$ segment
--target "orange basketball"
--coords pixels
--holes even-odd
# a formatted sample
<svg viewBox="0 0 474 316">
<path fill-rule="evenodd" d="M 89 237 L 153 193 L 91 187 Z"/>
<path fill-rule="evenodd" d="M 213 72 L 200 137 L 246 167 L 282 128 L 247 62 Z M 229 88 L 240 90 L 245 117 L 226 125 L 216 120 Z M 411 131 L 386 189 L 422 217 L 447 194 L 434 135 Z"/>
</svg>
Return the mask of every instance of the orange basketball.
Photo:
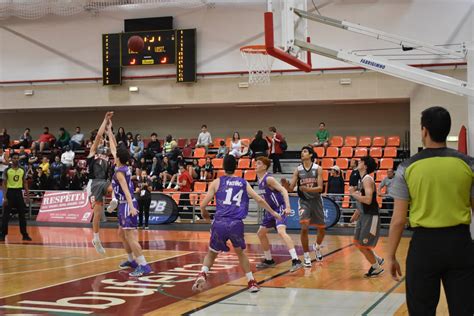
<svg viewBox="0 0 474 316">
<path fill-rule="evenodd" d="M 140 52 L 143 50 L 144 46 L 144 41 L 140 36 L 134 35 L 135 36 L 131 36 L 128 41 L 128 48 L 133 51 L 136 52 Z"/>
</svg>

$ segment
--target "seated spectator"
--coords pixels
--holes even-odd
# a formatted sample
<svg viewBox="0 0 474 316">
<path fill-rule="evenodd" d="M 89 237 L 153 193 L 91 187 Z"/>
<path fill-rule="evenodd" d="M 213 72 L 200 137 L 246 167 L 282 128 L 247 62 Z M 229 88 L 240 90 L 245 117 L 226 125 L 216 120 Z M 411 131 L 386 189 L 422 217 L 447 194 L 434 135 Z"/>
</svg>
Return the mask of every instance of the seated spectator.
<svg viewBox="0 0 474 316">
<path fill-rule="evenodd" d="M 150 178 L 152 182 L 152 186 L 153 190 L 162 190 L 163 186 L 162 187 L 161 179 L 160 175 L 163 170 L 161 169 L 161 165 L 160 161 L 157 157 L 153 157 L 152 162 L 152 164 L 148 172 Z"/>
<path fill-rule="evenodd" d="M 224 140 L 221 140 L 219 144 L 220 144 L 220 146 L 217 153 L 216 158 L 223 158 L 228 154 L 229 150 Z"/>
<path fill-rule="evenodd" d="M 21 147 L 22 146 L 25 148 L 30 148 L 32 144 L 32 138 L 30 134 L 30 129 L 28 128 L 26 128 L 22 135 L 19 138 L 19 143 L 11 147 L 17 149 Z"/>
<path fill-rule="evenodd" d="M 135 138 L 131 144 L 130 147 L 130 152 L 132 157 L 137 161 L 139 161 L 141 158 L 143 154 L 144 150 L 144 143 L 141 138 L 141 136 L 140 134 L 136 134 Z"/>
<path fill-rule="evenodd" d="M 83 147 L 84 143 L 84 135 L 81 131 L 81 129 L 80 127 L 76 127 L 76 132 L 74 135 L 73 134 L 69 143 L 70 149 L 73 151 L 77 150 Z"/>
<path fill-rule="evenodd" d="M 62 126 L 59 130 L 59 133 L 55 146 L 62 149 L 64 146 L 69 145 L 69 143 L 71 139 L 69 132 L 67 132 Z"/>
<path fill-rule="evenodd" d="M 192 164 L 188 164 L 187 167 L 188 172 L 191 176 L 194 179 L 198 179 L 200 176 L 201 172 L 201 168 L 199 164 L 199 160 L 197 159 L 193 159 Z"/>
<path fill-rule="evenodd" d="M 41 164 L 39 164 L 39 166 L 43 171 L 44 175 L 45 174 L 48 178 L 50 174 L 50 167 L 49 158 L 47 156 L 43 156 Z"/>
<path fill-rule="evenodd" d="M 260 130 L 256 133 L 255 138 L 250 145 L 250 150 L 252 154 L 252 158 L 256 158 L 262 156 L 268 156 L 268 150 L 269 148 L 268 143 L 263 137 L 263 132 L 264 131 Z"/>
<path fill-rule="evenodd" d="M 160 175 L 161 180 L 164 189 L 166 187 L 166 183 L 167 181 L 172 179 L 172 178 L 175 173 L 169 161 L 169 160 L 168 156 L 164 156 L 162 162 L 161 169 L 162 171 Z M 168 187 L 171 188 L 172 182 L 170 182 Z"/>
<path fill-rule="evenodd" d="M 394 174 L 394 170 L 392 169 L 388 169 L 387 172 L 387 177 L 385 177 L 382 181 L 379 186 L 379 196 L 383 197 L 382 204 L 382 209 L 393 209 L 393 206 L 394 200 L 391 194 L 391 186 L 393 182 Z M 382 194 L 382 189 L 386 186 L 386 190 L 385 194 Z"/>
<path fill-rule="evenodd" d="M 144 158 L 143 156 L 139 159 L 141 160 L 137 163 L 137 167 L 141 169 L 142 171 L 145 170 L 145 171 L 148 170 L 148 164 L 146 162 L 145 156 Z"/>
<path fill-rule="evenodd" d="M 64 165 L 66 168 L 70 168 L 74 166 L 74 163 L 75 153 L 69 146 L 65 146 L 64 149 L 65 150 L 63 154 L 61 156 L 61 161 Z"/>
<path fill-rule="evenodd" d="M 45 149 L 46 150 L 50 149 L 51 144 L 55 142 L 55 137 L 51 134 L 49 133 L 49 129 L 48 127 L 44 127 L 44 131 L 35 142 L 32 143 L 31 151 L 35 149 L 42 153 Z"/>
<path fill-rule="evenodd" d="M 42 168 L 38 168 L 37 168 L 35 173 L 34 171 L 33 180 L 31 186 L 31 190 L 40 190 L 42 191 L 47 190 L 48 180 L 47 176 L 44 172 Z"/>
<path fill-rule="evenodd" d="M 8 168 L 9 162 L 9 156 L 7 152 L 5 151 L 0 147 L 0 176 L 3 176 L 3 172 Z M 4 179 L 2 178 L 0 178 L 0 179 Z"/>
<path fill-rule="evenodd" d="M 38 158 L 37 152 L 34 148 L 29 155 L 28 164 L 31 165 L 33 168 L 33 170 L 36 170 L 38 167 L 40 163 L 39 156 Z"/>
<path fill-rule="evenodd" d="M 65 169 L 64 165 L 61 163 L 61 159 L 59 155 L 58 155 L 54 157 L 55 161 L 51 164 L 50 169 L 50 174 L 52 177 L 55 183 L 55 184 L 59 184 L 59 181 L 64 169 Z"/>
<path fill-rule="evenodd" d="M 324 146 L 326 149 L 329 145 L 329 133 L 327 130 L 324 122 L 321 122 L 319 125 L 319 129 L 316 134 L 316 142 L 312 145 L 317 146 Z"/>
<path fill-rule="evenodd" d="M 166 138 L 165 142 L 163 146 L 163 156 L 167 155 L 171 152 L 172 148 L 172 144 L 173 140 L 172 135 L 167 135 Z"/>
<path fill-rule="evenodd" d="M 201 169 L 201 175 L 200 179 L 203 180 L 212 180 L 214 176 L 214 172 L 211 158 L 208 156 L 206 159 L 205 165 Z"/>
<path fill-rule="evenodd" d="M 330 174 L 328 178 L 327 185 L 327 193 L 330 194 L 328 197 L 334 200 L 335 202 L 339 202 L 343 200 L 344 190 L 344 179 L 342 178 L 341 171 L 339 167 L 340 166 L 334 165 L 330 170 Z M 333 194 L 339 194 L 336 196 L 332 195 Z"/>
<path fill-rule="evenodd" d="M 171 151 L 168 154 L 169 159 L 175 173 L 178 171 L 178 163 L 183 160 L 182 152 L 175 141 L 173 140 L 171 143 L 172 147 Z"/>
<path fill-rule="evenodd" d="M 209 147 L 212 143 L 212 138 L 210 133 L 207 129 L 207 125 L 203 124 L 205 125 L 202 125 L 200 134 L 198 135 L 198 139 L 196 145 L 196 147 L 204 147 L 206 150 L 206 154 Z"/>
<path fill-rule="evenodd" d="M 176 189 L 179 189 L 180 192 L 184 192 L 180 196 L 180 206 L 183 208 L 179 211 L 183 211 L 185 207 L 189 210 L 191 206 L 190 199 L 190 194 L 189 194 L 192 190 L 193 179 L 186 169 L 184 162 L 179 162 L 179 176 L 177 181 L 177 185 Z M 184 217 L 185 216 L 180 215 L 181 218 L 192 218 L 192 216 L 188 216 Z"/>
<path fill-rule="evenodd" d="M 7 134 L 7 130 L 4 128 L 3 127 L 2 132 L 0 135 L 0 147 L 4 150 L 10 147 L 10 136 L 11 135 Z"/>
<path fill-rule="evenodd" d="M 118 131 L 115 137 L 118 145 L 123 144 L 125 146 L 127 146 L 127 134 L 125 132 L 123 127 L 119 127 Z"/>
<path fill-rule="evenodd" d="M 27 168 L 28 166 L 29 156 L 26 152 L 24 147 L 22 146 L 20 146 L 19 155 L 19 165 L 24 168 Z"/>
<path fill-rule="evenodd" d="M 133 134 L 131 132 L 127 132 L 126 135 L 127 138 L 126 142 L 127 148 L 131 148 L 130 147 L 134 140 Z"/>
<path fill-rule="evenodd" d="M 240 138 L 240 134 L 238 132 L 234 132 L 231 143 L 231 149 L 229 154 L 235 156 L 233 157 L 239 158 L 243 156 L 247 153 L 248 153 L 248 148 L 242 148 L 244 147 L 241 142 Z"/>
<path fill-rule="evenodd" d="M 158 139 L 157 140 L 157 135 L 156 133 L 152 133 L 151 136 L 151 140 L 148 144 L 147 151 L 147 158 L 152 159 L 150 158 L 156 157 L 160 157 L 162 150 L 161 145 Z"/>
</svg>

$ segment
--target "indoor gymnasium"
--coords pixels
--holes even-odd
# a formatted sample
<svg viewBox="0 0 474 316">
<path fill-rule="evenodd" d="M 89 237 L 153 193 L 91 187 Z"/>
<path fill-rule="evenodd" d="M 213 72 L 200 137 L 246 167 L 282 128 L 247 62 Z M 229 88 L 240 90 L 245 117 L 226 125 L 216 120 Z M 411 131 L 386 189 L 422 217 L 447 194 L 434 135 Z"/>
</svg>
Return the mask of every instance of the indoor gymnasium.
<svg viewBox="0 0 474 316">
<path fill-rule="evenodd" d="M 1 315 L 474 315 L 474 227 L 472 220 L 474 161 L 470 155 L 474 149 L 474 2 L 470 0 L 0 0 L 0 301 Z"/>
</svg>

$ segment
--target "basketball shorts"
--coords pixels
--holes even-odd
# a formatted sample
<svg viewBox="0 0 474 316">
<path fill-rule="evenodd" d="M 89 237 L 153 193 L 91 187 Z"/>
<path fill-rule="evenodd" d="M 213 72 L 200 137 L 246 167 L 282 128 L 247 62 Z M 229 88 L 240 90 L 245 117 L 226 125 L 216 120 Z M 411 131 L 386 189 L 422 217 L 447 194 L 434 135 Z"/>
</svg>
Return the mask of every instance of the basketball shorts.
<svg viewBox="0 0 474 316">
<path fill-rule="evenodd" d="M 380 232 L 380 216 L 378 215 L 362 214 L 357 222 L 354 235 L 354 241 L 357 246 L 363 247 L 372 248 L 376 246 L 379 238 Z"/>
<path fill-rule="evenodd" d="M 214 252 L 227 252 L 231 249 L 227 246 L 227 241 L 230 240 L 234 248 L 238 248 L 245 249 L 246 245 L 244 237 L 244 224 L 242 220 L 226 219 L 218 219 L 214 220 L 211 226 L 211 235 L 209 249 Z"/>
<path fill-rule="evenodd" d="M 106 180 L 98 179 L 90 179 L 87 186 L 87 190 L 90 200 L 91 198 L 91 202 L 100 201 L 98 202 L 103 202 L 103 198 L 106 196 L 108 188 L 110 185 L 110 181 Z"/>
<path fill-rule="evenodd" d="M 324 211 L 322 205 L 322 201 L 319 199 L 299 199 L 299 213 L 300 223 L 307 223 L 312 226 L 319 228 L 325 228 L 325 222 Z"/>
<path fill-rule="evenodd" d="M 120 201 L 119 205 L 118 206 L 118 211 L 117 213 L 119 226 L 123 229 L 136 229 L 138 226 L 138 214 L 134 215 L 130 215 L 130 208 L 127 202 L 125 201 Z M 133 200 L 133 204 L 136 210 L 138 210 L 138 204 L 136 200 Z"/>
<path fill-rule="evenodd" d="M 277 227 L 282 225 L 287 226 L 287 218 L 285 214 L 284 216 L 284 211 L 285 207 L 283 206 L 282 205 L 278 211 L 282 218 L 282 220 L 279 220 L 269 213 L 265 211 L 264 213 L 262 222 L 260 226 L 262 227 L 269 228 L 277 228 Z"/>
</svg>

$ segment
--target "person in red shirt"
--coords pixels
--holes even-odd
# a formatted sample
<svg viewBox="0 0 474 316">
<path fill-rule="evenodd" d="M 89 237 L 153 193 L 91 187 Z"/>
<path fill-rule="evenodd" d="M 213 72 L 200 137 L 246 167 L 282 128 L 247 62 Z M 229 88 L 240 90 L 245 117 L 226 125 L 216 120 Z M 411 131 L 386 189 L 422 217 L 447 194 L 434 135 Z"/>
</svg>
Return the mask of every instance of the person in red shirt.
<svg viewBox="0 0 474 316">
<path fill-rule="evenodd" d="M 193 179 L 189 172 L 187 170 L 183 162 L 182 161 L 179 165 L 179 173 L 178 180 L 179 190 L 182 192 L 180 198 L 180 211 L 183 211 L 186 206 L 189 211 L 190 211 L 191 206 L 190 201 L 190 196 L 189 192 L 193 191 L 192 190 Z M 180 218 L 185 218 L 181 214 Z M 187 218 L 193 218 L 188 215 Z"/>
<path fill-rule="evenodd" d="M 269 144 L 270 149 L 269 154 L 270 152 L 269 158 L 271 158 L 273 162 L 273 174 L 279 173 L 283 173 L 282 172 L 280 161 L 280 158 L 283 153 L 283 149 L 281 148 L 281 144 L 284 140 L 284 137 L 278 132 L 277 132 L 276 128 L 272 126 L 268 129 L 272 133 L 272 137 L 267 136 L 266 138 Z"/>
<path fill-rule="evenodd" d="M 53 135 L 49 133 L 49 129 L 48 127 L 44 127 L 44 133 L 39 136 L 38 140 L 33 142 L 32 145 L 31 150 L 39 150 L 39 152 L 43 152 L 45 149 L 49 149 L 51 144 L 56 140 L 54 136 L 55 135 Z"/>
</svg>

